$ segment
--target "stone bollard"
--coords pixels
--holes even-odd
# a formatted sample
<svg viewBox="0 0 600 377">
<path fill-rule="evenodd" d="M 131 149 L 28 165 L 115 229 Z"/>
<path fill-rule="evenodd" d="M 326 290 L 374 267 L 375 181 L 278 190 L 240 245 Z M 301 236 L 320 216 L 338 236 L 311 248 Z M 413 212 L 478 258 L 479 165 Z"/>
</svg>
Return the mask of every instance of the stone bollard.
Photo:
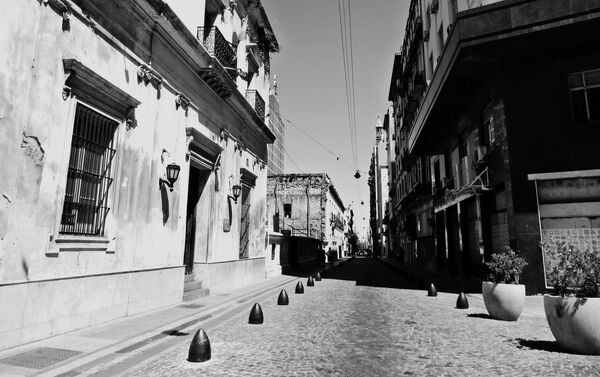
<svg viewBox="0 0 600 377">
<path fill-rule="evenodd" d="M 263 324 L 264 320 L 262 309 L 258 303 L 255 303 L 255 304 L 251 310 L 249 317 L 249 324 Z"/>
<path fill-rule="evenodd" d="M 313 280 L 312 276 L 309 276 L 308 280 L 307 281 L 307 285 L 308 287 L 313 286 L 314 286 L 314 278 Z"/>
<path fill-rule="evenodd" d="M 428 291 L 428 296 L 431 297 L 436 297 L 437 295 L 437 290 L 434 284 L 432 282 L 429 286 Z"/>
<path fill-rule="evenodd" d="M 288 305 L 289 303 L 289 298 L 287 292 L 284 290 L 282 290 L 279 295 L 278 300 L 278 305 Z"/>
<path fill-rule="evenodd" d="M 304 289 L 303 284 L 299 281 L 296 286 L 295 291 L 296 294 L 302 294 L 304 293 Z"/>
<path fill-rule="evenodd" d="M 462 292 L 461 292 L 458 297 L 456 304 L 456 308 L 459 309 L 468 309 L 469 307 L 468 301 L 466 295 Z"/>
<path fill-rule="evenodd" d="M 317 272 L 315 280 L 317 281 L 321 281 L 322 280 L 320 272 Z"/>
<path fill-rule="evenodd" d="M 188 362 L 202 362 L 210 360 L 211 356 L 211 349 L 210 342 L 204 330 L 205 329 L 200 328 L 197 332 L 193 338 L 192 342 L 191 342 L 188 354 Z"/>
</svg>

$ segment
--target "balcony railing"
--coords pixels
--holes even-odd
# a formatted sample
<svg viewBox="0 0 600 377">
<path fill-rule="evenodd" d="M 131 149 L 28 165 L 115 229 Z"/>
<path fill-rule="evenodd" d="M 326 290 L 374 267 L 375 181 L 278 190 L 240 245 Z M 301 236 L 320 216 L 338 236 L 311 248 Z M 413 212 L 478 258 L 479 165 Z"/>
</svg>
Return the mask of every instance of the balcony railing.
<svg viewBox="0 0 600 377">
<path fill-rule="evenodd" d="M 234 81 L 237 77 L 237 70 L 235 62 L 236 58 L 236 52 L 230 43 L 224 37 L 216 26 L 209 27 L 211 28 L 198 27 L 197 32 L 197 38 L 203 45 L 211 56 L 212 57 L 216 58 L 221 65 L 227 72 Z"/>
<path fill-rule="evenodd" d="M 246 100 L 250 103 L 259 117 L 264 121 L 265 117 L 265 102 L 258 92 L 255 90 L 247 90 L 245 96 Z"/>
</svg>

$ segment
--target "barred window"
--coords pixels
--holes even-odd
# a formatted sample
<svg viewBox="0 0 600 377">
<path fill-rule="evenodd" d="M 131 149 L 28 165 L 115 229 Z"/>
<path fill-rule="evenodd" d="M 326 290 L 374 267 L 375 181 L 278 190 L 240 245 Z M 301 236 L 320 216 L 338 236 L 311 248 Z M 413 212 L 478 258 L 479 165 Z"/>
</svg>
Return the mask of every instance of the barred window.
<svg viewBox="0 0 600 377">
<path fill-rule="evenodd" d="M 78 102 L 76 109 L 68 170 L 65 197 L 61 222 L 60 233 L 65 234 L 95 236 L 103 236 L 105 220 L 109 210 L 107 201 L 110 187 L 113 179 L 112 174 L 112 162 L 116 152 L 114 145 L 114 136 L 119 124 L 118 122 Z"/>
<path fill-rule="evenodd" d="M 573 120 L 577 123 L 588 123 L 600 121 L 600 69 L 597 70 L 573 73 L 568 76 L 568 83 L 570 92 Z"/>
</svg>

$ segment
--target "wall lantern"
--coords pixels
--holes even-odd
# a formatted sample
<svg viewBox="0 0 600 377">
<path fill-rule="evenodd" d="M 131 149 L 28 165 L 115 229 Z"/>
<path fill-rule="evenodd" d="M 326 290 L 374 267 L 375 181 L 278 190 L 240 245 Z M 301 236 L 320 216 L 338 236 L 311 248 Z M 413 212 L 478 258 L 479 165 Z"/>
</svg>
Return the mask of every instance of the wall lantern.
<svg viewBox="0 0 600 377">
<path fill-rule="evenodd" d="M 237 200 L 239 197 L 241 193 L 241 189 L 242 189 L 240 185 L 234 185 L 233 184 L 232 189 L 233 196 L 229 195 L 227 196 L 235 201 L 233 202 L 237 204 Z"/>
<path fill-rule="evenodd" d="M 169 187 L 171 192 L 173 191 L 173 186 L 176 181 L 177 181 L 179 174 L 180 170 L 180 166 L 174 163 L 172 163 L 166 166 L 166 175 L 167 179 L 166 180 L 162 178 L 159 179 L 161 184 L 165 184 Z"/>
</svg>

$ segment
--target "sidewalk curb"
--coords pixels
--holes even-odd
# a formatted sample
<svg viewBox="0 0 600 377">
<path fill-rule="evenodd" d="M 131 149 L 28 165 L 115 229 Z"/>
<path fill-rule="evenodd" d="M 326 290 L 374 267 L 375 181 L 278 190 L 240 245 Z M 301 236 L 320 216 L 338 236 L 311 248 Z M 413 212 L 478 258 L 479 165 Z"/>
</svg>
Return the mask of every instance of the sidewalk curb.
<svg viewBox="0 0 600 377">
<path fill-rule="evenodd" d="M 87 374 L 88 368 L 84 371 L 79 369 L 84 366 L 94 366 L 110 355 L 118 355 L 117 351 L 146 342 L 148 344 L 137 347 L 136 351 L 146 349 L 170 338 L 169 332 L 178 331 L 194 326 L 201 322 L 214 319 L 227 313 L 229 307 L 236 308 L 251 300 L 255 297 L 259 297 L 301 278 L 302 277 L 281 275 L 273 278 L 274 281 L 244 292 L 249 287 L 241 288 L 242 292 L 215 303 L 208 307 L 204 307 L 193 310 L 189 314 L 171 322 L 164 322 L 154 328 L 125 339 L 120 338 L 111 343 L 88 352 L 84 351 L 78 356 L 55 364 L 41 370 L 34 370 L 20 375 L 53 376 L 73 376 Z M 80 329 L 57 336 L 77 336 L 78 331 L 86 331 L 96 327 L 109 326 L 113 324 L 132 322 L 143 320 L 146 315 L 154 314 L 163 310 L 167 311 L 182 306 L 202 302 L 216 296 L 206 296 L 187 302 L 183 302 L 149 312 L 129 317 L 124 317 L 96 325 Z M 2 358 L 6 358 L 36 349 L 37 345 L 44 346 L 40 343 L 50 341 L 55 337 L 51 337 L 1 351 Z M 9 371 L 4 372 L 0 371 L 0 376 L 14 376 Z M 271 280 L 260 281 L 258 284 Z"/>
</svg>

